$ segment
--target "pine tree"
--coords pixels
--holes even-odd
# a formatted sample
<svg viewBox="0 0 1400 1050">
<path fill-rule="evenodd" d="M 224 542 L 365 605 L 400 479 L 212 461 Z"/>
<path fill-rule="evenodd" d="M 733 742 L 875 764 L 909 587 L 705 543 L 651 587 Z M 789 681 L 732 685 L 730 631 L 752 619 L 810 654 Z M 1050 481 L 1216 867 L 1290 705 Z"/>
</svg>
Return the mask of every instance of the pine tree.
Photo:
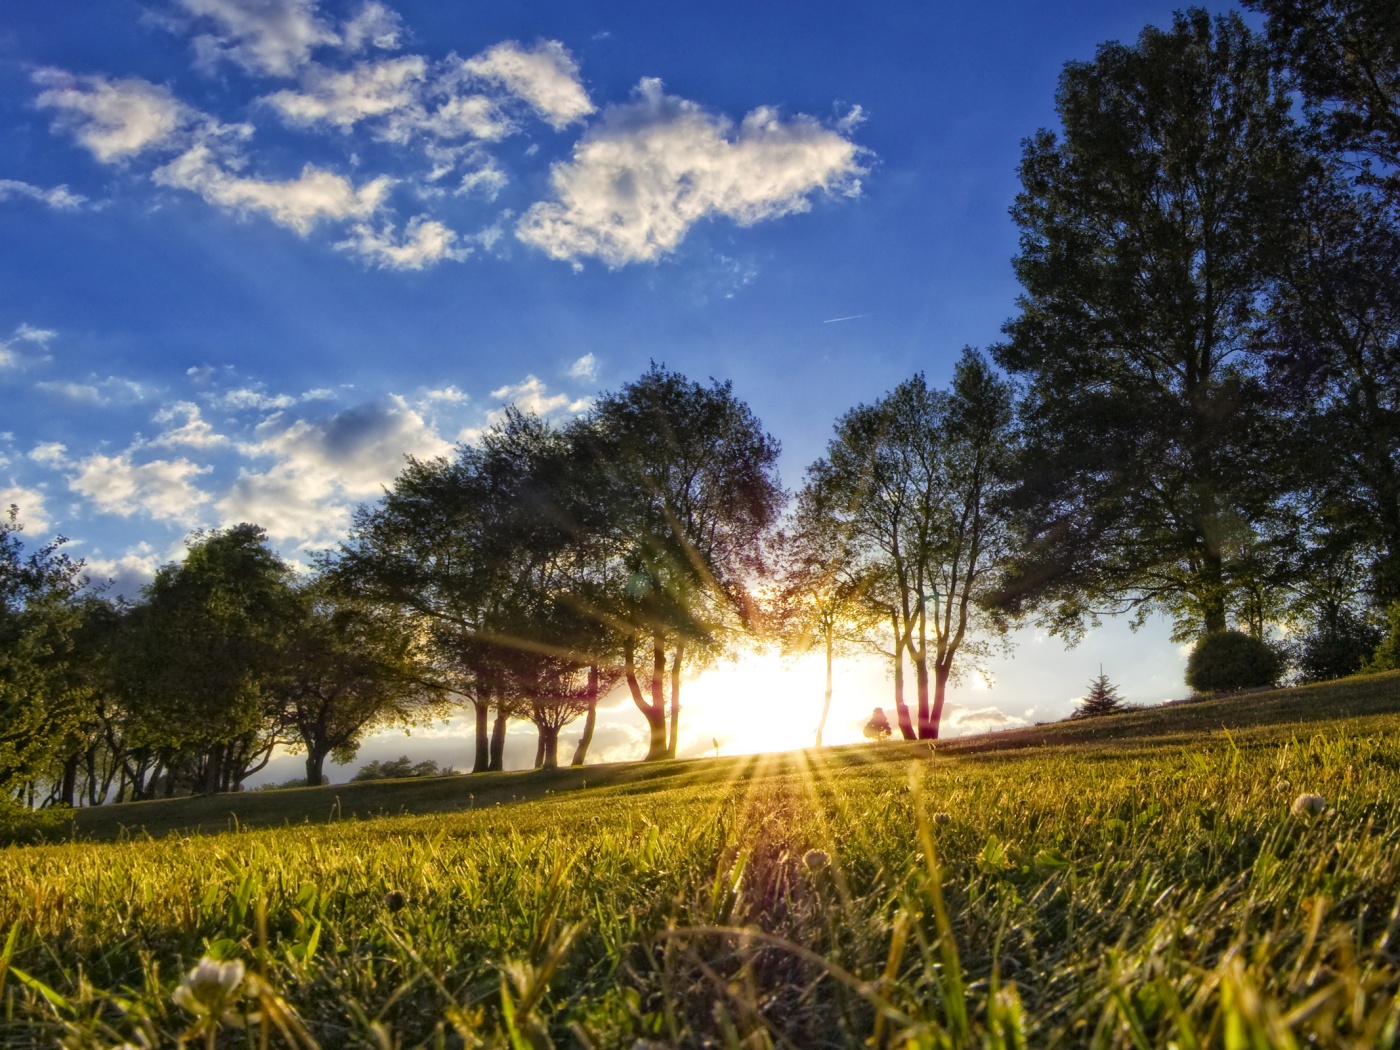
<svg viewBox="0 0 1400 1050">
<path fill-rule="evenodd" d="M 1073 718 L 1087 718 L 1111 714 L 1123 710 L 1123 705 L 1116 686 L 1112 685 L 1101 667 L 1099 676 L 1092 680 L 1087 694 L 1080 700 L 1080 705 Z"/>
</svg>

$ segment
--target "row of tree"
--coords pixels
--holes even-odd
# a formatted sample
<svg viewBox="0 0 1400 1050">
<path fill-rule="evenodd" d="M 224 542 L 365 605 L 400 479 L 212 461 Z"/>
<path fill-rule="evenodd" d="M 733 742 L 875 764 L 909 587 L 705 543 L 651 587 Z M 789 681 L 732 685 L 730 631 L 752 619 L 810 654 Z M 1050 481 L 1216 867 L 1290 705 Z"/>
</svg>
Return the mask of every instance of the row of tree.
<svg viewBox="0 0 1400 1050">
<path fill-rule="evenodd" d="M 826 654 L 828 711 L 834 657 L 861 648 L 889 659 L 899 733 L 908 739 L 937 737 L 949 680 L 1027 616 L 1072 641 L 1105 615 L 1168 616 L 1182 641 L 1237 629 L 1275 644 L 1286 634 L 1301 675 L 1320 679 L 1383 664 L 1386 611 L 1400 601 L 1400 13 L 1389 0 L 1250 0 L 1267 18 L 1267 36 L 1197 10 L 1066 67 L 1056 96 L 1061 128 L 1026 140 L 1013 217 L 1021 232 L 1018 311 L 989 355 L 965 349 L 945 389 L 918 375 L 839 419 L 827 448 L 791 499 L 776 475 L 779 446 L 726 382 L 699 383 L 657 364 L 562 426 L 512 410 L 479 441 L 438 460 L 411 460 L 381 499 L 358 510 L 350 536 L 303 578 L 274 556 L 256 525 L 197 535 L 134 604 L 104 600 L 57 544 L 25 553 L 14 521 L 0 532 L 0 789 L 69 802 L 237 788 L 280 744 L 306 752 L 308 782 L 319 782 L 327 755 L 349 756 L 367 730 L 464 706 L 475 714 L 475 770 L 499 769 L 511 719 L 535 725 L 538 766 L 556 766 L 563 727 L 584 720 L 572 762 L 585 761 L 601 696 L 624 686 L 648 728 L 648 760 L 677 754 L 683 675 L 755 640 Z"/>
</svg>

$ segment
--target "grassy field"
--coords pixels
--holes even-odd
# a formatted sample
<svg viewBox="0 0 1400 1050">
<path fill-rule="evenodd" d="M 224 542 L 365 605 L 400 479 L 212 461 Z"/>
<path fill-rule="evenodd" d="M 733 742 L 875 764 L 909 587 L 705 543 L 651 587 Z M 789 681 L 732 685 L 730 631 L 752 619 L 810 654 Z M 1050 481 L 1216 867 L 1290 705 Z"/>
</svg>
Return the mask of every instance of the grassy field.
<svg viewBox="0 0 1400 1050">
<path fill-rule="evenodd" d="M 1400 675 L 1177 706 L 926 746 L 894 744 L 775 756 L 358 785 L 130 805 L 82 814 L 76 843 L 0 851 L 0 1045 L 9 1047 L 222 1046 L 764 1047 L 941 1046 L 1271 1047 L 1395 1045 L 1400 1016 Z M 244 980 L 191 986 L 180 981 L 204 955 L 243 963 Z M 1301 793 L 1322 795 L 1320 813 L 1290 812 Z"/>
</svg>

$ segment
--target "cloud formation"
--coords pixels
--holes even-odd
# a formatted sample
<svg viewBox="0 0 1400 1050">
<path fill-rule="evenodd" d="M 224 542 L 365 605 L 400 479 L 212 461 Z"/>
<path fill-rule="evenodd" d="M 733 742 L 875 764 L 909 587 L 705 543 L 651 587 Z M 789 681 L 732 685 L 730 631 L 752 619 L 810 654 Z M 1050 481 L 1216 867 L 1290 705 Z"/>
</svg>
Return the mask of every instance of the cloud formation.
<svg viewBox="0 0 1400 1050">
<path fill-rule="evenodd" d="M 258 426 L 255 440 L 241 448 L 247 456 L 273 460 L 267 470 L 245 470 L 215 507 L 224 524 L 255 520 L 276 540 L 305 543 L 328 542 L 348 527 L 352 503 L 375 496 L 401 472 L 406 455 L 429 457 L 450 452 L 450 445 L 441 439 L 421 415 L 397 397 L 385 402 L 360 405 L 321 419 L 299 419 L 289 423 L 277 416 Z"/>
<path fill-rule="evenodd" d="M 183 457 L 171 460 L 154 460 L 140 464 L 134 463 L 130 451 L 111 456 L 97 453 L 75 463 L 76 472 L 69 478 L 69 489 L 90 501 L 98 510 L 125 518 L 140 514 L 159 521 L 169 521 L 189 526 L 196 523 L 200 509 L 211 498 L 194 483 L 194 479 L 210 471 L 211 467 L 198 465 Z"/>
<path fill-rule="evenodd" d="M 377 231 L 367 224 L 360 224 L 353 228 L 351 237 L 337 244 L 336 248 L 357 254 L 368 263 L 378 268 L 400 270 L 419 270 L 445 260 L 462 261 L 469 255 L 470 248 L 459 245 L 459 235 L 440 222 L 425 215 L 419 215 L 410 220 L 400 237 L 391 223 Z"/>
<path fill-rule="evenodd" d="M 597 257 L 611 267 L 659 258 L 675 249 L 693 224 L 707 217 L 724 216 L 744 225 L 809 209 L 814 191 L 855 195 L 860 191 L 860 149 L 842 134 L 802 114 L 785 120 L 771 107 L 751 111 L 736 129 L 728 118 L 708 112 L 694 102 L 664 94 L 660 80 L 649 78 L 640 83 L 633 102 L 611 107 L 575 147 L 570 161 L 554 165 L 550 178 L 556 200 L 536 203 L 521 217 L 516 236 L 561 260 Z"/>
<path fill-rule="evenodd" d="M 64 185 L 46 189 L 26 182 L 10 179 L 0 179 L 0 203 L 16 196 L 41 202 L 54 210 L 71 211 L 81 208 L 88 200 L 85 196 L 73 193 Z"/>
<path fill-rule="evenodd" d="M 19 520 L 29 535 L 46 533 L 52 523 L 46 511 L 44 494 L 39 490 L 20 485 L 13 484 L 0 488 L 0 518 L 7 518 L 11 506 L 17 507 Z"/>
<path fill-rule="evenodd" d="M 278 76 L 290 76 L 309 60 L 312 51 L 318 47 L 341 44 L 341 37 L 318 13 L 316 0 L 177 0 L 179 6 L 209 30 L 196 35 L 193 42 L 202 65 L 212 69 L 222 61 L 230 61 L 250 72 Z"/>
<path fill-rule="evenodd" d="M 532 48 L 526 48 L 514 40 L 499 44 L 464 62 L 461 68 L 472 77 L 499 85 L 528 104 L 543 120 L 558 130 L 593 113 L 595 108 L 580 80 L 578 65 L 559 41 L 541 41 Z"/>
<path fill-rule="evenodd" d="M 100 162 L 108 164 L 124 162 L 144 152 L 170 144 L 180 133 L 207 118 L 175 97 L 168 88 L 136 77 L 113 80 L 100 75 L 80 76 L 53 68 L 41 68 L 32 74 L 33 81 L 43 89 L 35 100 L 36 107 L 52 112 L 54 128 L 68 133 Z"/>
<path fill-rule="evenodd" d="M 285 180 L 266 180 L 240 175 L 225 169 L 218 161 L 208 145 L 198 144 L 153 173 L 156 183 L 195 192 L 210 203 L 241 214 L 260 213 L 304 236 L 317 224 L 326 221 L 366 218 L 381 208 L 393 183 L 387 176 L 380 176 L 356 187 L 347 178 L 308 163 L 297 178 Z"/>
</svg>

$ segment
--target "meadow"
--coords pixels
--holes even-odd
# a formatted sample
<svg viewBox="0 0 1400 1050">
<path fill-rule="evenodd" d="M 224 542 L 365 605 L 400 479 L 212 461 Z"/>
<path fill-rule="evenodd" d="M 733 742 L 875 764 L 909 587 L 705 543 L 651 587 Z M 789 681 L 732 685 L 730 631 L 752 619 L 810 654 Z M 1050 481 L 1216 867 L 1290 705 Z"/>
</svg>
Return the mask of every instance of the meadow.
<svg viewBox="0 0 1400 1050">
<path fill-rule="evenodd" d="M 1400 1027 L 1400 676 L 1395 673 L 1318 686 L 1163 707 L 928 746 L 895 743 L 768 756 L 358 785 L 124 805 L 83 813 L 73 842 L 0 851 L 0 1043 L 7 1047 L 547 1047 L 1192 1047 L 1394 1046 Z M 201 982 L 186 977 L 204 956 L 242 965 L 205 968 Z M 1303 794 L 1321 795 L 1320 811 L 1294 805 Z"/>
</svg>

